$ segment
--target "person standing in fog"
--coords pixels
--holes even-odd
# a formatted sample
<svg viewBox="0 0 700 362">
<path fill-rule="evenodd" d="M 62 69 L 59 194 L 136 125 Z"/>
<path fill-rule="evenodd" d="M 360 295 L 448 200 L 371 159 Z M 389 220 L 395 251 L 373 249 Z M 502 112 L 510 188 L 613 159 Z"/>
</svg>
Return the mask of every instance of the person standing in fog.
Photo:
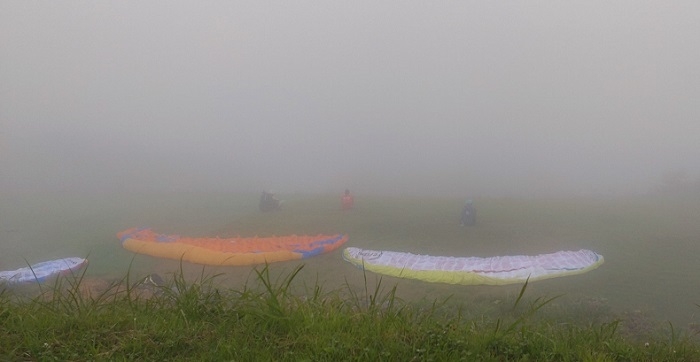
<svg viewBox="0 0 700 362">
<path fill-rule="evenodd" d="M 341 199 L 341 205 L 343 210 L 348 210 L 353 208 L 354 204 L 354 199 L 349 190 L 350 189 L 346 189 Z"/>
<path fill-rule="evenodd" d="M 470 199 L 468 199 L 465 204 L 464 208 L 462 210 L 460 222 L 461 226 L 471 226 L 475 225 L 476 221 L 476 211 L 473 205 L 473 201 Z"/>
</svg>

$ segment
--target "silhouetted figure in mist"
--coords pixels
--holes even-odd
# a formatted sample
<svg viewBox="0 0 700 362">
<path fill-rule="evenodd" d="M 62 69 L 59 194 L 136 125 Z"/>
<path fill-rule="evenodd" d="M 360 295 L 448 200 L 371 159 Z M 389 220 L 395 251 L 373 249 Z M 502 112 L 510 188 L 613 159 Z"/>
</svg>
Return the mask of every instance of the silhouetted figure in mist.
<svg viewBox="0 0 700 362">
<path fill-rule="evenodd" d="M 473 205 L 473 201 L 470 199 L 466 201 L 466 202 L 461 214 L 460 222 L 461 226 L 471 226 L 475 225 L 476 221 L 476 211 Z"/>
<path fill-rule="evenodd" d="M 349 189 L 346 189 L 341 199 L 341 206 L 343 210 L 348 210 L 353 208 L 354 204 L 354 198 L 350 192 Z"/>
<path fill-rule="evenodd" d="M 260 196 L 259 208 L 261 212 L 267 212 L 276 210 L 280 208 L 281 201 L 276 197 L 274 192 L 270 190 L 271 191 L 263 191 L 261 197 Z"/>
</svg>

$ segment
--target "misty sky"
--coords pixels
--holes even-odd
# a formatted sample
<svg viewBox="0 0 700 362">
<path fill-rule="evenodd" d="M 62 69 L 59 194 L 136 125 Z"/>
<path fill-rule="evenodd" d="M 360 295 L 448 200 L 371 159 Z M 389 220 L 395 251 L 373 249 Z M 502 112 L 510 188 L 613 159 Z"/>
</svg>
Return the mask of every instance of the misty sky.
<svg viewBox="0 0 700 362">
<path fill-rule="evenodd" d="M 283 192 L 342 192 L 347 186 L 357 192 L 452 193 L 462 196 L 499 195 L 596 194 L 618 192 L 645 192 L 669 172 L 684 171 L 696 178 L 700 172 L 700 1 L 407 1 L 393 2 L 371 1 L 216 1 L 212 2 L 168 1 L 4 1 L 0 2 L 0 185 L 5 190 L 61 190 L 101 192 L 141 190 L 258 192 L 267 187 Z"/>
</svg>

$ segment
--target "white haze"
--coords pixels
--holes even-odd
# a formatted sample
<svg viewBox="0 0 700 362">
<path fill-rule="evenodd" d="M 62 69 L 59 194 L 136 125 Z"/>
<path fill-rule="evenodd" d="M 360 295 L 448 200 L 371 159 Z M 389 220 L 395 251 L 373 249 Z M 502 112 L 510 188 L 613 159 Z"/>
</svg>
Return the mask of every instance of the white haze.
<svg viewBox="0 0 700 362">
<path fill-rule="evenodd" d="M 695 177 L 700 170 L 700 1 L 585 1 L 453 1 L 449 2 L 313 1 L 114 1 L 4 1 L 0 3 L 0 187 L 10 191 L 207 191 L 257 192 L 270 187 L 282 192 L 338 192 L 347 187 L 362 193 L 419 193 L 473 195 L 588 195 L 647 192 L 664 174 L 682 170 Z"/>
</svg>

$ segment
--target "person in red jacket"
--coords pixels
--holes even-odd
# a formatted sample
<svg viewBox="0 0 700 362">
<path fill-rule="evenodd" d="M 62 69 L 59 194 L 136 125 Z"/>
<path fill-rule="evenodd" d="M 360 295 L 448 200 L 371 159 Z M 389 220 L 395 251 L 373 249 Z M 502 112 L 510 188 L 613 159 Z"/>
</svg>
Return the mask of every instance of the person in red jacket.
<svg viewBox="0 0 700 362">
<path fill-rule="evenodd" d="M 341 199 L 342 209 L 344 210 L 348 210 L 352 208 L 353 208 L 354 203 L 354 199 L 352 195 L 350 193 L 349 189 L 346 189 L 344 194 Z"/>
</svg>

